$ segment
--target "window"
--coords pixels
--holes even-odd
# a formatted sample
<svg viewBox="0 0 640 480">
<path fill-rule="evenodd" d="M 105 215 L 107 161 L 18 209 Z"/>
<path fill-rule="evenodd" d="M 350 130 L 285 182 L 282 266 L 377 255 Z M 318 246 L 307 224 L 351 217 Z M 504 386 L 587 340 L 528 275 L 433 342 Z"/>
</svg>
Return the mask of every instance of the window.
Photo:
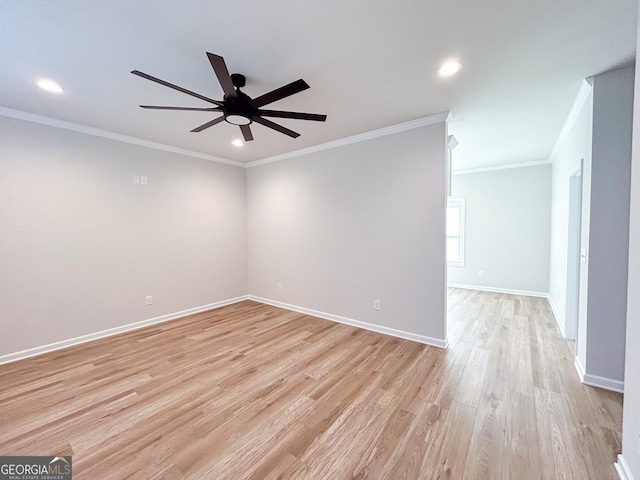
<svg viewBox="0 0 640 480">
<path fill-rule="evenodd" d="M 447 245 L 446 243 L 447 261 L 448 265 L 453 266 L 464 266 L 464 250 L 465 240 L 464 236 L 465 214 L 465 199 L 449 197 L 447 202 L 446 225 Z"/>
</svg>

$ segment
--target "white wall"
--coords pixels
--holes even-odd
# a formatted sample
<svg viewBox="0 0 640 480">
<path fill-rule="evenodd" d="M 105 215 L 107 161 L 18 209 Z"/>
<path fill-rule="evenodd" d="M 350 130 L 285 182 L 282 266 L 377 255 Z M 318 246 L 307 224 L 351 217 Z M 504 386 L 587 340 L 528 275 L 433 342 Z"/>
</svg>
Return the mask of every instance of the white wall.
<svg viewBox="0 0 640 480">
<path fill-rule="evenodd" d="M 465 197 L 466 222 L 465 237 L 465 266 L 448 266 L 448 283 L 454 284 L 524 291 L 544 294 L 548 293 L 549 277 L 549 246 L 551 190 L 551 164 L 454 175 L 452 179 L 452 197 Z M 479 270 L 484 271 L 484 277 L 478 277 Z"/>
<path fill-rule="evenodd" d="M 243 295 L 247 292 L 245 184 L 244 169 L 0 116 L 0 333 L 0 356 Z M 132 175 L 146 175 L 150 181 L 147 187 L 132 184 Z M 145 295 L 153 295 L 153 306 L 145 306 Z"/>
<path fill-rule="evenodd" d="M 622 454 L 631 474 L 636 479 L 640 479 L 640 367 L 640 312 L 640 162 L 640 95 L 636 93 L 640 91 L 640 56 L 637 52 L 636 66 L 634 110 L 633 143 L 631 189 L 631 197 L 629 251 L 629 263 L 627 317 L 626 344 L 625 395 L 624 400 L 622 448 Z M 638 31 L 640 45 L 640 20 Z"/>
<path fill-rule="evenodd" d="M 445 203 L 445 158 L 446 124 L 440 123 L 249 169 L 247 173 L 249 253 L 249 291 L 252 295 L 442 341 L 446 338 L 445 317 L 445 252 L 444 229 Z M 381 311 L 373 311 L 373 299 L 381 300 Z M 276 290 L 278 281 L 283 284 L 283 291 Z"/>
</svg>

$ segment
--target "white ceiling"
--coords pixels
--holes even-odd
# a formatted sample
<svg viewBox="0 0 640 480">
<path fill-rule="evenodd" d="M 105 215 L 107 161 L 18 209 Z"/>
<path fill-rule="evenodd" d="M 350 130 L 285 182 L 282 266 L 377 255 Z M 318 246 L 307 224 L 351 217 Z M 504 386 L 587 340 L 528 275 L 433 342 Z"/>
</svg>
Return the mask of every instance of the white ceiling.
<svg viewBox="0 0 640 480">
<path fill-rule="evenodd" d="M 245 0 L 235 1 L 197 0 L 182 2 L 154 0 L 3 0 L 0 10 L 0 105 L 241 162 L 261 159 L 450 110 L 455 114 L 449 129 L 461 143 L 454 152 L 454 169 L 465 169 L 548 158 L 583 78 L 630 62 L 635 54 L 636 0 L 321 0 Z M 155 111 L 139 109 L 138 104 L 208 107 L 212 105 L 132 75 L 134 68 L 212 98 L 222 99 L 222 91 L 206 57 L 205 50 L 224 56 L 230 72 L 247 75 L 246 93 L 254 97 L 302 77 L 312 88 L 271 105 L 267 108 L 328 114 L 327 123 L 273 119 L 301 134 L 296 140 L 258 125 L 252 126 L 255 140 L 238 149 L 230 144 L 234 138 L 242 138 L 238 127 L 223 123 L 196 134 L 188 131 L 215 117 L 207 112 Z M 458 57 L 465 67 L 456 77 L 444 80 L 435 76 L 436 66 L 449 57 Z M 34 83 L 39 76 L 56 79 L 66 90 L 58 97 L 38 89 Z"/>
</svg>

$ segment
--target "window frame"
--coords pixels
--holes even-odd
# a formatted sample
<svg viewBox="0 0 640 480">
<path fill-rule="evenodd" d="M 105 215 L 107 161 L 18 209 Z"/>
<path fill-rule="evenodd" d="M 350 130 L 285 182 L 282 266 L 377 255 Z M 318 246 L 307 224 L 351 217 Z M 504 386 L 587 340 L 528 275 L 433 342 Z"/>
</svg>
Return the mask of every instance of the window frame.
<svg viewBox="0 0 640 480">
<path fill-rule="evenodd" d="M 465 197 L 448 197 L 446 208 L 456 207 L 459 209 L 460 215 L 459 235 L 449 235 L 448 232 L 447 225 L 445 225 L 445 239 L 453 238 L 457 238 L 459 242 L 458 245 L 459 259 L 456 261 L 451 261 L 447 260 L 447 266 L 455 266 L 464 267 L 465 263 L 466 232 L 465 230 L 466 212 Z"/>
</svg>

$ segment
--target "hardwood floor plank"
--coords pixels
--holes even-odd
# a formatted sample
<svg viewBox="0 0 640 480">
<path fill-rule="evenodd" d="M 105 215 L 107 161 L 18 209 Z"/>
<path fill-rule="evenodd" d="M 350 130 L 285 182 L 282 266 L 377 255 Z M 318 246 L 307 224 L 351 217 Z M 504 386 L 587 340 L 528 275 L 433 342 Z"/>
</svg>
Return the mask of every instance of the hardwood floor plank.
<svg viewBox="0 0 640 480">
<path fill-rule="evenodd" d="M 415 415 L 401 408 L 396 408 L 386 422 L 380 433 L 377 437 L 370 452 L 363 465 L 358 465 L 355 469 L 354 479 L 380 479 L 382 473 L 385 469 L 395 451 L 396 447 L 407 434 L 411 426 L 415 420 Z"/>
<path fill-rule="evenodd" d="M 464 344 L 454 349 L 452 348 L 445 352 L 437 352 L 441 360 L 437 367 L 437 372 L 430 383 L 426 393 L 425 401 L 429 403 L 437 405 L 444 409 L 449 409 L 458 391 L 460 383 L 460 379 L 471 353 L 471 349 L 468 349 Z"/>
<path fill-rule="evenodd" d="M 485 480 L 497 479 L 501 477 L 502 469 L 505 438 L 506 415 L 504 403 L 493 396 L 483 398 L 478 407 L 474 429 L 471 437 L 466 464 L 462 479 Z"/>
<path fill-rule="evenodd" d="M 461 479 L 465 472 L 468 453 L 477 414 L 477 408 L 453 400 L 448 410 L 437 436 L 434 440 L 431 457 L 424 460 L 422 471 L 422 477 L 429 480 L 454 480 Z"/>
<path fill-rule="evenodd" d="M 476 407 L 479 405 L 481 396 L 483 383 L 487 377 L 486 373 L 487 367 L 489 363 L 490 351 L 480 347 L 476 347 L 472 351 L 467 361 L 463 372 L 460 378 L 458 387 L 454 399 L 463 403 Z"/>
<path fill-rule="evenodd" d="M 539 468 L 537 471 L 531 469 L 531 465 L 540 465 L 542 461 L 538 440 L 539 435 L 537 426 L 535 402 L 534 397 L 511 391 L 505 403 L 506 417 L 505 442 L 501 476 L 502 480 L 523 479 L 529 479 L 534 480 L 548 478 L 543 476 L 543 472 Z"/>
<path fill-rule="evenodd" d="M 528 317 L 524 317 L 519 315 L 514 315 L 512 320 L 514 324 L 514 341 L 511 347 L 511 354 L 508 362 L 509 368 L 509 387 L 510 391 L 519 393 L 533 397 L 534 393 L 533 371 L 532 367 L 530 341 L 528 323 Z"/>
<path fill-rule="evenodd" d="M 408 480 L 420 478 L 422 471 L 422 466 L 430 452 L 430 447 L 434 442 L 443 420 L 443 410 L 438 406 L 425 403 L 422 409 L 416 416 L 407 434 L 398 444 L 391 459 L 381 473 L 379 479 L 404 479 Z"/>
</svg>

